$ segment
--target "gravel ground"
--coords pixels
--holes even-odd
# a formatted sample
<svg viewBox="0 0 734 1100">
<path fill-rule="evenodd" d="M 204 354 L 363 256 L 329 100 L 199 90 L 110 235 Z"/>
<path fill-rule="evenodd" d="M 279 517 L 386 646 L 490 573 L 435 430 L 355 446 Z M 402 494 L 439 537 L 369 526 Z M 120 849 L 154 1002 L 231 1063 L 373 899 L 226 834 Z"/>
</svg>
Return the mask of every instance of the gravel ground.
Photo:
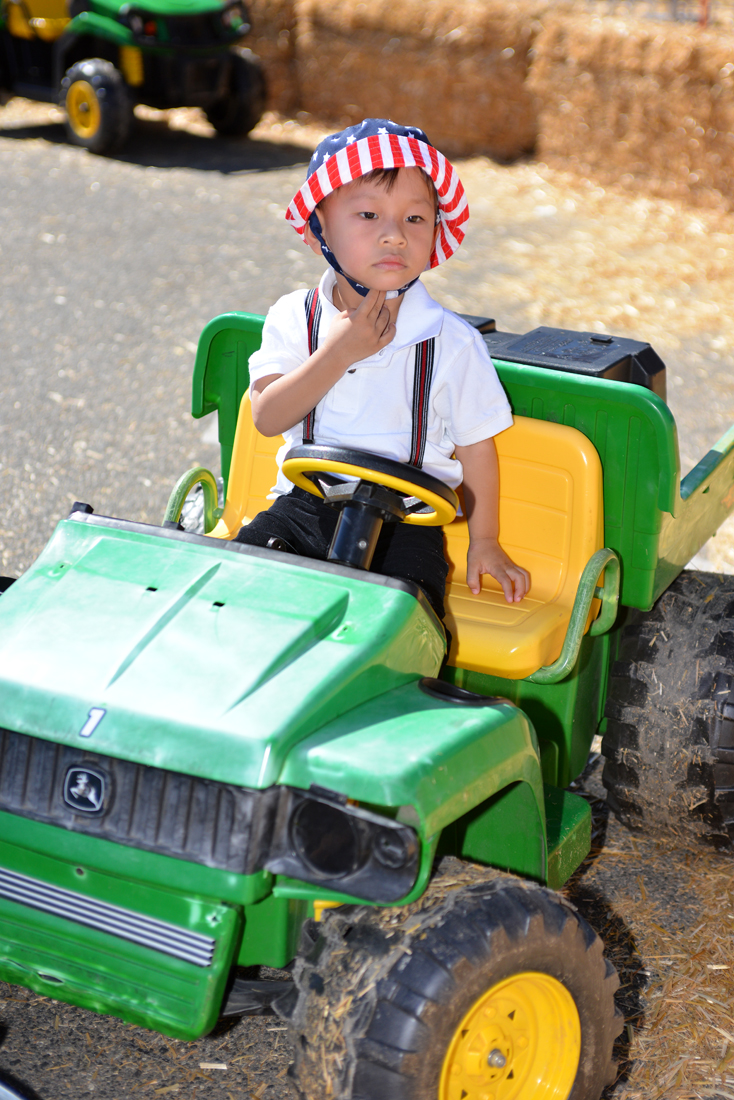
<svg viewBox="0 0 734 1100">
<path fill-rule="evenodd" d="M 18 574 L 30 564 L 73 499 L 89 500 L 98 511 L 156 521 L 175 478 L 193 463 L 216 464 L 211 428 L 188 416 L 191 369 L 197 336 L 211 316 L 233 308 L 263 312 L 279 293 L 316 282 L 321 266 L 283 222 L 282 211 L 300 181 L 318 129 L 268 118 L 249 142 L 220 142 L 196 112 L 145 112 L 125 154 L 115 159 L 94 158 L 64 143 L 61 115 L 55 108 L 16 101 L 0 112 L 0 258 L 3 409 L 0 426 L 0 550 L 3 573 Z M 473 212 L 467 244 L 450 264 L 425 277 L 433 292 L 450 307 L 495 316 L 501 329 L 522 332 L 541 324 L 614 332 L 650 341 L 668 364 L 670 403 L 678 421 L 684 470 L 691 467 L 734 420 L 731 295 L 734 281 L 734 217 L 616 193 L 532 162 L 502 167 L 477 157 L 460 165 Z M 630 837 L 595 800 L 596 848 L 568 890 L 604 938 L 623 977 L 622 1000 L 629 1020 L 620 1051 L 622 1075 L 611 1096 L 627 1100 L 705 1096 L 734 1097 L 734 1016 L 731 973 L 721 959 L 734 931 L 730 860 L 712 853 L 674 853 Z M 0 989 L 5 1036 L 0 1049 L 0 1074 L 38 1100 L 93 1093 L 107 1100 L 159 1096 L 294 1099 L 286 1076 L 288 1036 L 273 1019 L 247 1019 L 193 1044 L 181 1043 L 5 986 Z M 709 566 L 734 572 L 734 528 L 725 526 L 703 553 Z M 598 765 L 584 780 L 589 798 L 599 798 Z M 201 1069 L 201 1062 L 228 1066 L 226 1070 Z"/>
</svg>

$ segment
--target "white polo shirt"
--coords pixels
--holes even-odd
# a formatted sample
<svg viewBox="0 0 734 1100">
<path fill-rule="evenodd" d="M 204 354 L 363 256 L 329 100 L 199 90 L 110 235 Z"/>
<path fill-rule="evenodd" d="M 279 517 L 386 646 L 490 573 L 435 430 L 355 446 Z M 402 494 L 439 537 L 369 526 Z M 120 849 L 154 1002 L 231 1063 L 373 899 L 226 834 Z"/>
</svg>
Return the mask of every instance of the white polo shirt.
<svg viewBox="0 0 734 1100">
<path fill-rule="evenodd" d="M 467 446 L 495 435 L 512 425 L 510 406 L 480 334 L 466 322 L 437 303 L 419 281 L 406 292 L 396 320 L 396 334 L 388 346 L 352 366 L 316 406 L 314 441 L 371 452 L 405 463 L 410 458 L 415 345 L 434 336 L 435 352 L 423 469 L 455 489 L 463 479 L 462 465 L 453 455 L 455 446 Z M 265 375 L 286 374 L 301 365 L 309 356 L 305 302 L 308 291 L 300 290 L 281 297 L 269 310 L 264 326 L 261 348 L 251 356 L 249 366 L 251 386 Z M 329 267 L 319 285 L 322 312 L 318 341 L 321 346 L 338 311 L 331 302 L 336 275 Z M 276 456 L 279 468 L 289 448 L 303 443 L 301 420 L 284 433 L 285 443 Z M 277 495 L 291 491 L 292 483 L 280 472 L 273 491 Z"/>
</svg>

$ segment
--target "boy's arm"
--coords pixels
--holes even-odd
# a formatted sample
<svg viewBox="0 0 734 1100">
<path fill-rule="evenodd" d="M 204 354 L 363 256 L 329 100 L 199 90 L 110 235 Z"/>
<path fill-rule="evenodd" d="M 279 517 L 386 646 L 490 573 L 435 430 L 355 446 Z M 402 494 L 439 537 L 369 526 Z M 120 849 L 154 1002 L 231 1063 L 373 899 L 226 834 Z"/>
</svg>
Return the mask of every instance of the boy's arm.
<svg viewBox="0 0 734 1100">
<path fill-rule="evenodd" d="M 385 292 L 371 291 L 355 309 L 342 311 L 333 321 L 323 344 L 300 366 L 286 374 L 272 374 L 259 379 L 252 387 L 252 412 L 255 426 L 263 435 L 271 437 L 281 434 L 304 418 L 336 383 L 351 365 L 374 354 L 391 342 L 395 334 L 395 326 L 385 305 Z"/>
<path fill-rule="evenodd" d="M 499 545 L 499 475 L 497 454 L 494 439 L 490 437 L 472 445 L 455 448 L 455 452 L 463 467 L 463 488 L 470 538 L 467 560 L 467 584 L 474 595 L 481 591 L 481 574 L 488 573 L 500 583 L 508 603 L 519 602 L 530 588 L 530 574 L 514 563 Z"/>
</svg>

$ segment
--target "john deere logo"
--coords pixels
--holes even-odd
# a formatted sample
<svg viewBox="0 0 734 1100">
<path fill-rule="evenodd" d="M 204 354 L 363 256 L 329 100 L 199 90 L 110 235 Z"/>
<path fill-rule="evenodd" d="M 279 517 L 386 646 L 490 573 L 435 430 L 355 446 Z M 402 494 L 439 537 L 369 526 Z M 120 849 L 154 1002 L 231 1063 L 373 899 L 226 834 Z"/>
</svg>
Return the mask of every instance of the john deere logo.
<svg viewBox="0 0 734 1100">
<path fill-rule="evenodd" d="M 106 788 L 106 781 L 103 775 L 91 768 L 71 767 L 66 774 L 63 791 L 63 797 L 65 804 L 75 812 L 89 814 L 100 813 L 104 808 Z"/>
</svg>

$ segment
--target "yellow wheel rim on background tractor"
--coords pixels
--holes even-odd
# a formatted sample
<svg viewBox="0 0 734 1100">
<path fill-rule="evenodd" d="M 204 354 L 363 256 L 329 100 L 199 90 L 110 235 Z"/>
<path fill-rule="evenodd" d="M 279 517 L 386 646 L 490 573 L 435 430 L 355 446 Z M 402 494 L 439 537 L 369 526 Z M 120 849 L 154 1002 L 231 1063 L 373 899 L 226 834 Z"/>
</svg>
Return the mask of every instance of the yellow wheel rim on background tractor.
<svg viewBox="0 0 734 1100">
<path fill-rule="evenodd" d="M 456 1030 L 445 1057 L 439 1085 L 439 1100 L 529 1100 L 567 1100 L 576 1077 L 580 1057 L 581 1033 L 578 1011 L 571 995 L 557 979 L 540 972 L 523 972 L 497 983 L 479 998 L 466 1014 Z"/>
<path fill-rule="evenodd" d="M 80 138 L 85 140 L 94 136 L 98 131 L 101 120 L 101 112 L 97 95 L 89 81 L 77 80 L 69 88 L 66 98 L 66 107 L 69 123 L 75 134 Z"/>
</svg>

